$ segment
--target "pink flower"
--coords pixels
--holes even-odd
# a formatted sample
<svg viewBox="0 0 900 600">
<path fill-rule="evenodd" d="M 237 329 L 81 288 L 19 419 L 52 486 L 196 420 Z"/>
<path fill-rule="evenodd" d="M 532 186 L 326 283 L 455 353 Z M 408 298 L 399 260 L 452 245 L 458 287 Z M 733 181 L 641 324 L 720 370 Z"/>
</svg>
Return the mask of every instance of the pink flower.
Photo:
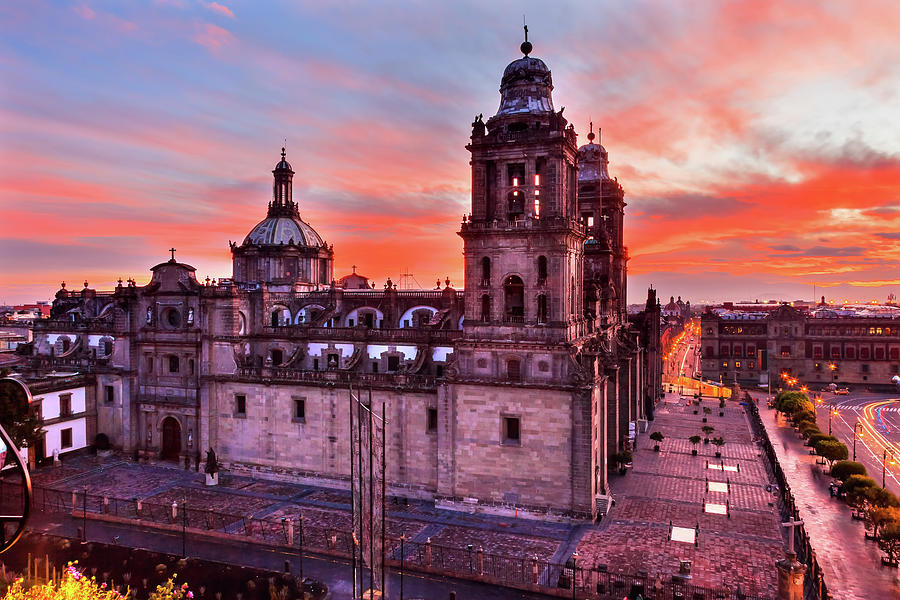
<svg viewBox="0 0 900 600">
<path fill-rule="evenodd" d="M 187 598 L 192 599 L 194 596 L 192 592 L 190 591 L 188 591 L 187 594 Z"/>
<path fill-rule="evenodd" d="M 183 590 L 186 590 L 188 587 L 187 583 L 185 583 L 181 586 Z"/>
</svg>

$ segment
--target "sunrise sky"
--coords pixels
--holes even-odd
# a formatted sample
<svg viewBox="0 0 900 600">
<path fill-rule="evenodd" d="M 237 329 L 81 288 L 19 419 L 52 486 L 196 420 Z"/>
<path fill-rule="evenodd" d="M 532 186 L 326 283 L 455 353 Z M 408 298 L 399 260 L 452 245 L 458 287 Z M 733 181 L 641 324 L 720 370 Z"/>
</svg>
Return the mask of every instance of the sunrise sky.
<svg viewBox="0 0 900 600">
<path fill-rule="evenodd" d="M 474 114 L 497 112 L 501 72 L 519 54 L 525 12 L 535 52 L 553 70 L 554 101 L 585 141 L 589 119 L 601 128 L 612 171 L 626 189 L 626 241 L 630 249 L 629 302 L 642 301 L 648 286 L 695 301 L 754 298 L 812 299 L 814 290 L 836 300 L 883 300 L 900 286 L 900 2 L 890 1 L 546 2 L 288 2 L 175 0 L 60 2 L 21 0 L 0 5 L 0 304 L 49 299 L 64 279 L 74 287 L 111 288 L 118 277 L 147 281 L 150 267 L 167 259 L 174 244 L 179 260 L 196 266 L 198 278 L 230 276 L 229 240 L 240 241 L 265 214 L 273 169 L 285 137 L 301 214 L 335 249 L 336 275 L 348 273 L 353 263 L 379 285 L 408 269 L 424 287 L 445 276 L 462 284 L 461 240 L 455 233 L 469 206 L 468 138 Z"/>
</svg>

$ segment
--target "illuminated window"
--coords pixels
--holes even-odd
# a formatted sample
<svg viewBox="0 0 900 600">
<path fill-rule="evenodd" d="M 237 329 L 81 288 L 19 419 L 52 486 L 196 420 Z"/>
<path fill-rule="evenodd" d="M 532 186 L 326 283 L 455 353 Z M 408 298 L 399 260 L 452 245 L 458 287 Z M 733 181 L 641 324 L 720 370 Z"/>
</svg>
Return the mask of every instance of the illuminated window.
<svg viewBox="0 0 900 600">
<path fill-rule="evenodd" d="M 593 227 L 594 225 L 594 217 L 595 216 L 591 215 L 587 217 L 587 226 L 589 227 Z"/>
<path fill-rule="evenodd" d="M 540 217 L 541 209 L 540 197 L 535 197 L 534 202 L 534 213 L 535 217 L 539 218 Z M 536 196 L 540 193 L 536 190 L 535 192 Z"/>
<path fill-rule="evenodd" d="M 512 181 L 512 185 L 514 186 L 518 186 L 519 185 L 519 181 L 517 177 L 513 177 Z"/>
<path fill-rule="evenodd" d="M 735 364 L 735 368 L 741 368 L 741 361 L 736 361 Z"/>
<path fill-rule="evenodd" d="M 535 174 L 534 179 L 534 185 L 537 186 L 541 185 L 541 183 L 540 174 Z"/>
</svg>

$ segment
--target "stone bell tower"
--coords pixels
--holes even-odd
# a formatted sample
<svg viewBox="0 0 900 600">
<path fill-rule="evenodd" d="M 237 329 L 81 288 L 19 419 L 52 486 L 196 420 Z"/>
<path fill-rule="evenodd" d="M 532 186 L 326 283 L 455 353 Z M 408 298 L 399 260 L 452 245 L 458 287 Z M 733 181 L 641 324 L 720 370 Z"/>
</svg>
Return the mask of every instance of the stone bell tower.
<svg viewBox="0 0 900 600">
<path fill-rule="evenodd" d="M 464 241 L 466 336 L 508 338 L 511 333 L 523 339 L 560 342 L 579 336 L 578 325 L 583 321 L 582 282 L 584 228 L 578 221 L 576 156 L 577 151 L 575 130 L 553 106 L 551 72 L 542 60 L 529 56 L 533 47 L 527 40 L 520 46 L 524 56 L 510 63 L 503 73 L 500 90 L 501 100 L 498 112 L 485 123 L 480 114 L 474 121 L 470 145 L 472 173 L 472 213 L 463 222 L 460 234 Z"/>
</svg>

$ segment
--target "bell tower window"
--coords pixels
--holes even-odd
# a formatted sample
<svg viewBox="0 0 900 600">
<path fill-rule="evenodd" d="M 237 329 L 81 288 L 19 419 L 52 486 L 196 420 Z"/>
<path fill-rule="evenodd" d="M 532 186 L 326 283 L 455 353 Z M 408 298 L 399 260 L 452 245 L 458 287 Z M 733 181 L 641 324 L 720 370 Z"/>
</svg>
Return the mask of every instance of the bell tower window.
<svg viewBox="0 0 900 600">
<path fill-rule="evenodd" d="M 537 323 L 548 323 L 548 308 L 547 299 L 546 295 L 542 294 L 537 297 Z"/>
<path fill-rule="evenodd" d="M 483 322 L 490 322 L 491 318 L 491 299 L 490 295 L 484 294 L 481 298 L 481 315 L 480 320 Z"/>
<path fill-rule="evenodd" d="M 482 280 L 481 284 L 484 288 L 490 285 L 491 273 L 491 262 L 489 257 L 483 257 L 481 262 L 482 264 Z"/>
<path fill-rule="evenodd" d="M 540 286 L 546 284 L 547 274 L 547 260 L 546 256 L 539 256 L 537 260 L 537 284 Z"/>
<path fill-rule="evenodd" d="M 511 323 L 524 323 L 524 284 L 519 276 L 511 275 L 506 280 L 504 284 L 505 306 L 504 321 Z"/>
</svg>

